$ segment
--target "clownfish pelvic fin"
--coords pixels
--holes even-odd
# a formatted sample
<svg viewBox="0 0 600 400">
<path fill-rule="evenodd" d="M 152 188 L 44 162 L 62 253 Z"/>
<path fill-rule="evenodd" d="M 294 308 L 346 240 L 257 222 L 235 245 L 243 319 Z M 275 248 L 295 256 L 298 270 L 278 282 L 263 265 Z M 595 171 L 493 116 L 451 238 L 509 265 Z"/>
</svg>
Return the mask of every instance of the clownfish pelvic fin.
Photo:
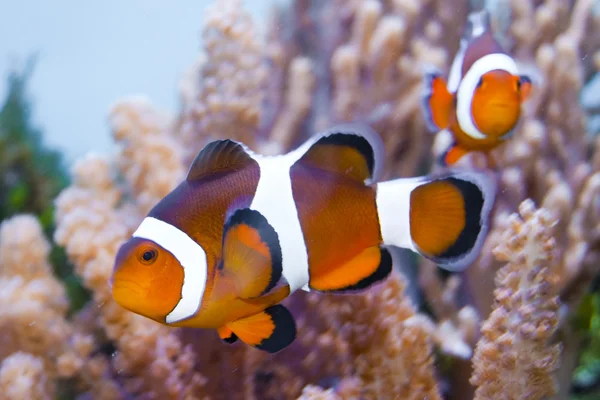
<svg viewBox="0 0 600 400">
<path fill-rule="evenodd" d="M 438 164 L 443 167 L 451 167 L 457 163 L 461 158 L 470 153 L 470 150 L 459 145 L 454 141 L 437 159 Z M 498 170 L 498 165 L 494 156 L 490 151 L 484 152 L 486 158 L 487 164 L 487 168 L 493 170 Z"/>
<path fill-rule="evenodd" d="M 296 326 L 294 318 L 286 307 L 278 304 L 270 307 L 259 313 L 229 323 L 218 329 L 219 336 L 224 342 L 233 343 L 238 339 L 248 345 L 270 353 L 275 353 L 290 345 L 294 340 L 296 336 Z"/>
<path fill-rule="evenodd" d="M 377 184 L 377 203 L 382 237 L 384 244 L 410 249 L 437 263 L 440 267 L 452 271 L 460 271 L 469 266 L 478 256 L 488 230 L 488 219 L 495 199 L 496 185 L 492 177 L 484 173 L 474 172 L 452 172 L 444 175 L 421 178 L 399 179 Z"/>
<path fill-rule="evenodd" d="M 455 164 L 464 156 L 469 153 L 469 150 L 459 145 L 454 141 L 439 158 L 440 165 L 447 167 Z"/>
<path fill-rule="evenodd" d="M 285 284 L 285 280 L 282 275 L 282 254 L 278 236 L 274 229 L 260 212 L 246 208 L 234 211 L 228 218 L 224 227 L 222 251 L 223 255 L 219 268 L 224 276 L 230 277 L 235 286 L 237 296 L 244 299 L 252 299 L 266 295 Z"/>
</svg>

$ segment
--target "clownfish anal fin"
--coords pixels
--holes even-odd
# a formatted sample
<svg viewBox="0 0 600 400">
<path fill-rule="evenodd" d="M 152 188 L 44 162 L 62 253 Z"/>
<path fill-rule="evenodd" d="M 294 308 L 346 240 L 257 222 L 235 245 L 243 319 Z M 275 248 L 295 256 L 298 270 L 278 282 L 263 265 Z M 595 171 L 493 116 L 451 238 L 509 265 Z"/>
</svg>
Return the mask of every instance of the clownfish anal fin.
<svg viewBox="0 0 600 400">
<path fill-rule="evenodd" d="M 303 165 L 342 175 L 363 182 L 367 180 L 378 180 L 382 167 L 383 143 L 378 135 L 368 126 L 360 124 L 347 124 L 334 127 L 321 134 L 319 139 L 315 141 L 294 165 Z"/>
<path fill-rule="evenodd" d="M 382 247 L 374 246 L 366 249 L 350 260 L 340 265 L 332 267 L 322 271 L 311 269 L 311 273 L 309 286 L 312 290 L 326 292 L 347 292 L 363 290 L 384 279 L 388 276 L 392 268 L 392 258 L 388 250 Z"/>
<path fill-rule="evenodd" d="M 217 329 L 218 334 L 221 340 L 227 343 L 231 344 L 235 343 L 238 339 L 236 335 L 234 334 L 232 330 L 225 326 L 224 326 Z"/>
<path fill-rule="evenodd" d="M 439 72 L 432 71 L 425 74 L 424 81 L 424 91 L 422 96 L 421 103 L 425 121 L 429 130 L 434 133 L 439 131 L 448 127 L 453 101 L 453 95 L 448 91 L 445 80 Z"/>
<path fill-rule="evenodd" d="M 296 336 L 296 325 L 293 317 L 289 311 L 282 305 L 276 305 L 266 309 L 260 313 L 228 323 L 226 327 L 238 338 L 243 342 L 249 345 L 270 353 L 275 353 L 283 349 L 292 343 Z"/>
<path fill-rule="evenodd" d="M 246 208 L 237 210 L 230 215 L 225 224 L 223 236 L 222 257 L 222 262 L 219 267 L 224 275 L 231 278 L 239 297 L 247 299 L 263 296 L 276 288 L 282 277 L 282 254 L 277 233 L 260 212 Z"/>
<path fill-rule="evenodd" d="M 198 180 L 214 174 L 233 172 L 254 164 L 258 166 L 257 162 L 253 159 L 242 144 L 228 139 L 223 140 L 217 140 L 209 143 L 201 150 L 195 158 L 190 167 L 186 180 L 191 181 Z"/>
</svg>

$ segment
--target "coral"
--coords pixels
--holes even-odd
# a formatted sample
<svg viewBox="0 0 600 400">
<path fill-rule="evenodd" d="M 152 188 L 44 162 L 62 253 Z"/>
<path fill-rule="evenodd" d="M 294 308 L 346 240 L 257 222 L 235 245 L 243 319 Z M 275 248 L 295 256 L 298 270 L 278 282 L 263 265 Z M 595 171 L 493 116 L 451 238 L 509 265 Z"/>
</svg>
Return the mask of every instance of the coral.
<svg viewBox="0 0 600 400">
<path fill-rule="evenodd" d="M 298 400 L 339 400 L 340 398 L 334 391 L 332 388 L 325 390 L 317 386 L 311 385 L 307 385 L 302 391 L 302 393 Z"/>
<path fill-rule="evenodd" d="M 502 244 L 494 249 L 497 259 L 509 263 L 497 272 L 494 309 L 482 327 L 483 338 L 478 342 L 473 359 L 475 368 L 471 382 L 476 386 L 475 399 L 503 398 L 518 399 L 527 397 L 544 398 L 556 394 L 556 383 L 552 374 L 558 369 L 561 345 L 550 343 L 558 325 L 559 298 L 557 289 L 559 276 L 555 258 L 556 245 L 552 231 L 556 223 L 545 209 L 536 210 L 532 201 L 528 200 L 522 203 L 519 208 L 522 220 L 515 213 L 511 216 L 508 227 L 502 236 Z"/>
<path fill-rule="evenodd" d="M 41 357 L 48 362 L 48 367 L 52 367 L 56 359 L 61 353 L 62 344 L 67 341 L 71 333 L 71 328 L 64 317 L 68 308 L 68 301 L 63 287 L 52 274 L 52 269 L 48 261 L 50 246 L 44 237 L 40 225 L 33 216 L 20 215 L 4 221 L 0 227 L 0 310 L 0 359 L 10 356 L 12 352 L 22 351 Z"/>
<path fill-rule="evenodd" d="M 48 247 L 32 217 L 20 216 L 4 222 L 0 231 L 0 305 L 11 304 L 0 308 L 0 387 L 12 396 L 50 395 L 67 385 L 73 394 L 103 399 L 274 399 L 319 398 L 342 399 L 541 398 L 555 393 L 565 399 L 584 338 L 569 324 L 600 265 L 600 139 L 586 135 L 586 114 L 578 102 L 579 93 L 598 70 L 599 16 L 591 12 L 592 0 L 495 1 L 493 24 L 504 43 L 537 85 L 514 137 L 494 153 L 501 169 L 494 175 L 500 186 L 490 230 L 479 259 L 465 272 L 443 276 L 436 265 L 399 252 L 393 275 L 385 282 L 364 292 L 345 296 L 300 292 L 285 300 L 297 321 L 298 337 L 290 347 L 272 356 L 240 344 L 224 345 L 212 331 L 168 328 L 119 308 L 111 298 L 108 281 L 117 249 L 151 208 L 181 180 L 193 156 L 210 140 L 224 137 L 242 141 L 255 150 L 270 154 L 285 153 L 314 133 L 337 122 L 366 121 L 381 134 L 385 144 L 385 178 L 427 173 L 445 137 L 427 134 L 420 106 L 423 69 L 430 64 L 446 70 L 456 52 L 468 10 L 475 1 L 339 0 L 324 2 L 297 1 L 276 10 L 263 38 L 238 0 L 223 0 L 206 10 L 203 34 L 205 52 L 187 72 L 180 83 L 182 107 L 178 115 L 163 114 L 144 96 L 127 97 L 113 104 L 107 117 L 118 151 L 112 155 L 90 154 L 72 165 L 72 184 L 56 198 L 56 242 L 64 247 L 79 279 L 92 295 L 91 303 L 69 318 L 63 286 L 52 275 L 47 262 Z M 485 163 L 475 153 L 461 160 L 459 168 L 483 168 Z"/>
<path fill-rule="evenodd" d="M 195 78 L 192 73 L 189 91 L 194 100 L 185 104 L 181 117 L 178 135 L 185 148 L 185 164 L 187 165 L 208 140 L 225 136 L 233 139 L 244 140 L 249 145 L 253 144 L 261 117 L 261 105 L 264 95 L 264 87 L 268 72 L 264 55 L 265 47 L 259 39 L 250 16 L 246 13 L 239 12 L 242 4 L 239 0 L 223 2 L 206 10 L 202 37 L 206 54 Z"/>
<path fill-rule="evenodd" d="M 30 354 L 17 352 L 4 359 L 0 365 L 0 399 L 5 400 L 35 399 L 44 400 L 50 400 L 54 398 L 55 394 L 54 382 L 49 379 L 43 360 Z"/>
<path fill-rule="evenodd" d="M 44 237 L 39 222 L 32 215 L 19 215 L 3 222 L 0 228 L 0 310 L 0 359 L 2 363 L 0 370 L 0 385 L 2 394 L 14 399 L 33 398 L 51 398 L 59 379 L 77 377 L 91 385 L 103 388 L 114 388 L 109 394 L 97 398 L 115 398 L 114 384 L 105 376 L 94 373 L 94 366 L 102 359 L 91 356 L 97 342 L 74 321 L 67 320 L 68 300 L 63 286 L 54 276 L 48 260 L 50 246 Z"/>
<path fill-rule="evenodd" d="M 328 296 L 324 298 L 322 294 L 309 294 L 309 300 L 329 325 L 329 329 L 317 337 L 318 344 L 326 338 L 346 341 L 343 347 L 349 353 L 353 361 L 356 377 L 362 389 L 361 393 L 367 398 L 387 399 L 402 394 L 406 399 L 440 398 L 433 368 L 432 345 L 433 324 L 425 317 L 417 314 L 409 299 L 404 294 L 405 282 L 399 273 L 393 273 L 383 284 L 359 296 L 344 297 Z M 311 340 L 314 333 L 305 332 L 305 340 Z M 316 354 L 324 354 L 321 350 Z"/>
</svg>

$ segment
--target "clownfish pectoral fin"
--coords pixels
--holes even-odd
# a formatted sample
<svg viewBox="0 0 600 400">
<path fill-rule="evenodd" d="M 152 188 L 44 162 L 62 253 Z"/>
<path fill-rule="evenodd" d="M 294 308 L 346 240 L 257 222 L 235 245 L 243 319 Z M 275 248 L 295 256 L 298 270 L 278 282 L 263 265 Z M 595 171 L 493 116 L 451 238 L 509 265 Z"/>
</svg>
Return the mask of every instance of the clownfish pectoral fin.
<svg viewBox="0 0 600 400">
<path fill-rule="evenodd" d="M 469 150 L 463 147 L 462 147 L 455 143 L 453 143 L 440 157 L 439 161 L 442 166 L 451 166 L 458 162 L 462 157 L 469 153 Z"/>
<path fill-rule="evenodd" d="M 525 75 L 520 75 L 518 78 L 518 85 L 520 94 L 520 98 L 521 102 L 524 102 L 530 98 L 531 92 L 533 88 L 533 85 L 532 81 L 529 76 Z"/>
<path fill-rule="evenodd" d="M 368 181 L 376 181 L 382 172 L 383 150 L 383 143 L 379 135 L 367 125 L 359 124 L 342 124 L 334 127 L 316 136 L 316 141 L 307 144 L 308 148 L 295 164 L 339 174 L 363 182 Z"/>
<path fill-rule="evenodd" d="M 238 339 L 236 335 L 226 326 L 224 326 L 217 329 L 218 334 L 221 340 L 227 343 L 231 344 L 235 343 Z"/>
<path fill-rule="evenodd" d="M 429 130 L 434 133 L 439 131 L 448 127 L 453 100 L 453 95 L 448 91 L 445 80 L 439 72 L 435 71 L 425 73 L 424 81 L 424 91 L 422 96 L 421 103 L 425 121 Z"/>
<path fill-rule="evenodd" d="M 479 254 L 488 231 L 489 217 L 496 195 L 496 182 L 493 174 L 481 172 L 452 172 L 439 176 L 434 176 L 404 179 L 403 178 L 377 184 L 377 205 L 383 242 L 387 245 L 411 249 L 433 261 L 446 270 L 455 271 L 463 270 L 471 264 Z"/>
<path fill-rule="evenodd" d="M 262 312 L 251 316 L 228 323 L 226 327 L 234 335 L 246 344 L 270 353 L 275 353 L 283 349 L 292 343 L 296 336 L 296 325 L 293 317 L 287 308 L 281 305 L 276 305 L 266 309 Z"/>
<path fill-rule="evenodd" d="M 209 143 L 201 150 L 195 158 L 190 167 L 186 180 L 191 181 L 198 180 L 213 174 L 233 172 L 244 168 L 248 166 L 255 165 L 258 169 L 258 164 L 251 156 L 248 150 L 240 143 L 227 139 L 223 140 L 217 140 Z"/>
<path fill-rule="evenodd" d="M 282 254 L 277 233 L 260 212 L 246 208 L 237 210 L 230 215 L 225 224 L 223 236 L 222 255 L 222 263 L 218 265 L 223 274 L 231 278 L 237 291 L 237 295 L 242 298 L 248 299 L 262 296 L 273 290 L 282 279 Z"/>
<path fill-rule="evenodd" d="M 309 287 L 313 290 L 325 292 L 345 292 L 358 291 L 366 288 L 386 278 L 392 270 L 392 258 L 388 250 L 378 246 L 374 246 L 366 249 L 350 260 L 340 265 L 328 268 L 322 271 L 311 269 L 311 273 Z"/>
</svg>

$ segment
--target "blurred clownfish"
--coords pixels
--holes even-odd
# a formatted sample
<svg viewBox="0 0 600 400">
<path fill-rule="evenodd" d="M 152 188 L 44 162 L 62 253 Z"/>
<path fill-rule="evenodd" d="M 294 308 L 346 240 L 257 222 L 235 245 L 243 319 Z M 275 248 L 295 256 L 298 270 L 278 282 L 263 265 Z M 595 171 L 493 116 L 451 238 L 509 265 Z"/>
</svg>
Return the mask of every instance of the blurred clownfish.
<svg viewBox="0 0 600 400">
<path fill-rule="evenodd" d="M 520 117 L 522 104 L 529 96 L 532 86 L 530 78 L 524 75 L 519 75 L 515 61 L 505 53 L 490 31 L 489 16 L 485 10 L 469 14 L 469 28 L 461 40 L 460 47 L 451 67 L 448 84 L 438 71 L 430 71 L 425 74 L 425 88 L 422 104 L 428 128 L 434 133 L 447 129 L 453 137 L 453 142 L 440 159 L 444 165 L 452 165 L 468 152 L 479 151 L 488 154 L 488 160 L 491 166 L 495 166 L 494 160 L 489 156 L 489 152 L 510 137 Z"/>
<path fill-rule="evenodd" d="M 412 249 L 450 270 L 464 269 L 477 257 L 487 230 L 487 220 L 495 198 L 496 184 L 483 173 L 457 172 L 435 177 L 421 177 L 376 183 L 382 169 L 382 141 L 368 126 L 350 124 L 335 127 L 316 136 L 286 155 L 268 157 L 255 154 L 242 144 L 227 139 L 210 142 L 195 158 L 185 180 L 153 208 L 130 238 L 118 251 L 111 281 L 113 297 L 122 307 L 166 325 L 216 329 L 221 339 L 231 343 L 237 340 L 268 352 L 277 352 L 290 344 L 296 336 L 295 322 L 291 314 L 280 302 L 298 289 L 340 293 L 358 291 L 386 278 L 392 269 L 392 257 L 386 245 Z"/>
</svg>

